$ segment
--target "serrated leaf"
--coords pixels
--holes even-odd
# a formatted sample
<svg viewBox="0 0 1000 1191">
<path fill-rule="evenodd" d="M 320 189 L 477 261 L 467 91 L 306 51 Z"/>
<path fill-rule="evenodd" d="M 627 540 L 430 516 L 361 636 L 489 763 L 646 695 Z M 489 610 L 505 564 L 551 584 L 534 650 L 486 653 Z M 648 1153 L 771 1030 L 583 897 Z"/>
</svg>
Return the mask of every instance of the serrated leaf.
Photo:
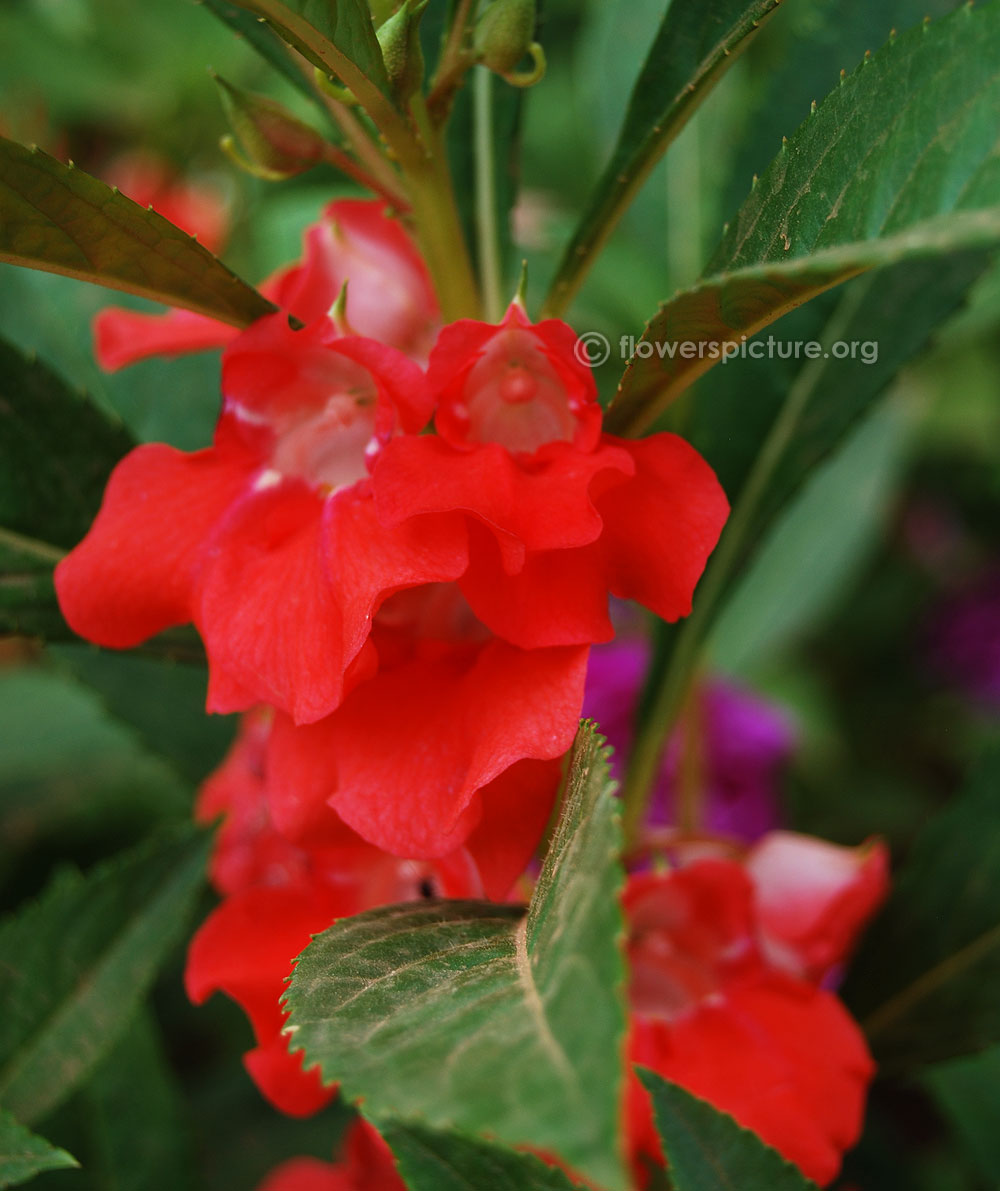
<svg viewBox="0 0 1000 1191">
<path fill-rule="evenodd" d="M 292 1048 L 305 1050 L 307 1065 L 318 1064 L 325 1081 L 338 1081 L 348 1099 L 362 1098 L 368 1115 L 489 1135 L 503 1142 L 550 1150 L 603 1185 L 618 1189 L 624 1184 L 617 1130 L 623 1075 L 623 985 L 617 809 L 601 741 L 590 724 L 582 726 L 575 745 L 562 811 L 530 908 L 481 902 L 441 901 L 387 907 L 341 921 L 317 937 L 298 960 L 287 993 Z"/>
<path fill-rule="evenodd" d="M 817 1187 L 775 1150 L 766 1145 L 757 1135 L 739 1125 L 732 1117 L 650 1071 L 638 1067 L 640 1079 L 651 1096 L 657 1127 L 667 1160 L 671 1181 L 676 1191 L 808 1191 Z"/>
<path fill-rule="evenodd" d="M 0 261 L 62 274 L 190 310 L 241 327 L 277 309 L 198 242 L 152 210 L 145 209 L 93 177 L 42 152 L 0 137 Z"/>
<path fill-rule="evenodd" d="M 643 336 L 653 355 L 631 359 L 610 414 L 611 425 L 634 432 L 650 423 L 680 392 L 717 362 L 724 342 L 738 343 L 810 298 L 867 270 L 908 260 L 994 245 L 1000 241 L 1000 152 L 995 135 L 1000 109 L 1000 3 L 964 8 L 895 39 L 846 79 L 795 132 L 757 184 L 732 223 L 698 286 L 675 297 L 651 320 Z M 688 342 L 689 359 L 679 349 Z"/>
<path fill-rule="evenodd" d="M 228 0 L 200 0 L 206 9 L 245 40 L 259 55 L 273 67 L 303 95 L 316 105 L 327 115 L 327 111 L 315 89 L 310 86 L 302 72 L 296 68 L 286 47 L 270 28 L 257 18 Z"/>
<path fill-rule="evenodd" d="M 373 97 L 379 95 L 386 101 L 392 94 L 367 0 L 262 0 L 236 0 L 239 6 L 266 19 L 273 28 L 312 63 L 341 81 L 371 113 Z M 376 101 L 376 110 L 383 105 Z"/>
<path fill-rule="evenodd" d="M 382 1128 L 382 1135 L 392 1149 L 398 1169 L 410 1191 L 481 1191 L 484 1187 L 494 1191 L 568 1191 L 576 1185 L 559 1169 L 548 1166 L 534 1155 L 514 1152 L 493 1144 L 416 1125 L 393 1124 Z"/>
<path fill-rule="evenodd" d="M 0 924 L 0 965 L 5 977 L 5 1012 L 0 1018 L 0 1101 L 20 1119 L 30 1124 L 58 1106 L 85 1078 L 122 1033 L 183 930 L 203 881 L 208 841 L 191 828 L 169 834 L 102 865 L 84 876 L 72 871 L 59 875 L 40 898 Z"/>
<path fill-rule="evenodd" d="M 548 302 L 554 312 L 563 310 L 582 279 L 583 271 L 609 237 L 619 219 L 652 170 L 714 86 L 747 46 L 763 23 L 775 12 L 782 0 L 672 0 L 635 84 L 615 149 L 589 201 L 586 211 L 564 254 L 551 288 Z"/>
<path fill-rule="evenodd" d="M 927 1063 L 980 1050 L 1000 1042 L 1000 1001 L 995 994 L 1000 980 L 1000 751 L 988 755 L 963 794 L 925 826 L 896 881 L 888 904 L 865 937 L 842 994 L 854 1014 L 859 1017 L 879 1064 L 893 1071 L 908 1071 Z"/>
<path fill-rule="evenodd" d="M 38 1174 L 46 1171 L 77 1167 L 78 1163 L 71 1155 L 32 1133 L 5 1110 L 0 1109 L 0 1188 L 14 1187 L 26 1182 Z"/>
</svg>

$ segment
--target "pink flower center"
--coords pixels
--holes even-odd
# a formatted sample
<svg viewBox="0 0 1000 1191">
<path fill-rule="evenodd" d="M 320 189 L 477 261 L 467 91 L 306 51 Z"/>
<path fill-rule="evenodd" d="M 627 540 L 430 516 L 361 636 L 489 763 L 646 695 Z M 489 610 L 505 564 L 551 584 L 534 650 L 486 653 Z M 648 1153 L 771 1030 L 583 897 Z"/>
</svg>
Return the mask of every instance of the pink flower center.
<svg viewBox="0 0 1000 1191">
<path fill-rule="evenodd" d="M 468 440 L 486 443 L 497 443 L 511 451 L 532 452 L 549 442 L 573 440 L 577 429 L 577 420 L 564 384 L 531 331 L 514 326 L 501 328 L 489 342 L 480 358 L 469 372 L 463 391 L 463 407 L 454 412 L 466 422 Z"/>
</svg>

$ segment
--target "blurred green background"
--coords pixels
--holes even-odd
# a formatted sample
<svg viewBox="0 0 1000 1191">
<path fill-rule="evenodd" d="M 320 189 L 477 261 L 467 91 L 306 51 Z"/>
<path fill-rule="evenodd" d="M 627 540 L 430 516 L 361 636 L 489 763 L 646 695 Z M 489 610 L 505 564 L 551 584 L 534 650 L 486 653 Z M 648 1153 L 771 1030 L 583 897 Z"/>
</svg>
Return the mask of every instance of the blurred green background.
<svg viewBox="0 0 1000 1191">
<path fill-rule="evenodd" d="M 731 592 L 711 645 L 711 666 L 787 705 L 800 725 L 800 742 L 783 791 L 789 825 L 850 844 L 879 832 L 900 858 L 931 813 L 955 794 L 971 761 L 1000 734 L 1000 273 L 991 269 L 917 362 L 910 366 L 791 503 Z M 235 173 L 216 145 L 226 126 L 207 67 L 309 114 L 309 105 L 206 8 L 182 0 L 7 0 L 0 9 L 0 129 L 103 176 L 123 151 L 152 152 L 181 177 L 215 188 L 232 212 L 226 261 L 252 282 L 298 256 L 301 231 L 331 197 L 351 188 L 325 166 L 278 186 Z M 204 677 L 198 668 L 68 644 L 51 647 L 0 639 L 0 901 L 5 910 L 42 888 L 55 865 L 87 865 L 144 836 L 153 824 L 189 818 L 194 788 L 224 753 L 233 724 L 203 715 Z M 821 96 L 890 32 L 956 6 L 939 0 L 796 0 L 785 6 L 694 119 L 624 221 L 570 316 L 576 330 L 638 336 L 659 302 L 695 279 L 751 181 Z M 93 1167 L 43 1176 L 35 1185 L 57 1189 L 252 1188 L 270 1166 L 296 1153 L 328 1157 L 343 1118 L 335 1108 L 305 1123 L 282 1118 L 262 1102 L 238 1063 L 250 1034 L 240 1011 L 220 998 L 195 1011 L 182 996 L 179 954 L 156 990 L 154 1013 L 139 1019 L 87 1092 L 77 1095 L 44 1132 Z M 522 97 L 522 162 L 509 284 L 521 257 L 529 261 L 529 299 L 540 297 L 586 192 L 608 156 L 635 75 L 663 10 L 663 0 L 545 0 L 540 36 L 550 59 L 546 81 Z M 109 377 L 93 364 L 89 328 L 93 313 L 119 297 L 65 279 L 0 265 L 0 335 L 33 351 L 119 416 L 137 437 L 192 448 L 208 442 L 217 409 L 218 357 L 146 362 Z M 883 1083 L 874 1092 L 869 1130 L 838 1184 L 845 1191 L 984 1191 L 998 1186 L 1000 1051 L 935 1067 L 918 1083 Z M 675 411 L 670 422 L 683 432 L 685 409 L 712 385 L 735 395 L 723 434 L 739 435 L 740 397 L 783 381 L 767 363 L 744 360 L 716 370 Z M 621 362 L 612 357 L 599 379 L 610 394 Z M 795 322 L 774 327 L 775 337 L 793 337 Z"/>
</svg>

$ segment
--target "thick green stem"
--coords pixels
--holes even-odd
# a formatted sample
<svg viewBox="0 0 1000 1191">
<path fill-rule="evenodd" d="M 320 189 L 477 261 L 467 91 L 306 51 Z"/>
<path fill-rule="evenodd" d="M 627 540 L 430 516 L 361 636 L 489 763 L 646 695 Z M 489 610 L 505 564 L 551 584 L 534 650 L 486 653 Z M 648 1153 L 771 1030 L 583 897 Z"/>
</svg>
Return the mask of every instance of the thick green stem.
<svg viewBox="0 0 1000 1191">
<path fill-rule="evenodd" d="M 443 140 L 431 128 L 424 99 L 418 95 L 412 102 L 412 110 L 425 148 L 420 156 L 402 163 L 418 239 L 438 296 L 445 321 L 479 317 L 481 312 L 480 296 L 461 225 Z"/>
<path fill-rule="evenodd" d="M 490 322 L 499 322 L 503 315 L 502 272 L 497 214 L 492 111 L 492 75 L 485 67 L 476 67 L 473 75 L 474 131 L 476 182 L 476 204 L 478 247 L 478 260 L 485 317 Z"/>
</svg>

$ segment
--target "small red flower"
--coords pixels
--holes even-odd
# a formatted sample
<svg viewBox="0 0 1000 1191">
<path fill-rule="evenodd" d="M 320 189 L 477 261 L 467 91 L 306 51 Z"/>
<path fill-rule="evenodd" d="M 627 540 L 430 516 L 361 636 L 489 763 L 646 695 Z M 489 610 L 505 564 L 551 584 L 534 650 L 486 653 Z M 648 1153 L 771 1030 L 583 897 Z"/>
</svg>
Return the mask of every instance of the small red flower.
<svg viewBox="0 0 1000 1191">
<path fill-rule="evenodd" d="M 405 1184 L 397 1171 L 389 1148 L 374 1128 L 360 1117 L 350 1126 L 341 1150 L 341 1158 L 332 1165 L 312 1158 L 297 1158 L 284 1163 L 268 1176 L 256 1191 L 405 1191 Z"/>
<path fill-rule="evenodd" d="M 418 360 L 425 361 L 440 323 L 439 307 L 427 271 L 411 238 L 398 221 L 388 216 L 380 200 L 339 200 L 327 206 L 320 221 L 306 229 L 302 262 L 282 270 L 260 285 L 263 295 L 306 324 L 328 314 L 348 281 L 347 318 L 357 335 L 375 338 Z M 160 315 L 109 307 L 98 315 L 94 322 L 95 352 L 102 367 L 111 371 L 153 355 L 175 355 L 225 346 L 238 336 L 237 328 L 189 311 L 176 310 Z M 172 219 L 173 209 L 156 208 Z"/>
<path fill-rule="evenodd" d="M 204 639 L 210 663 L 209 711 L 233 712 L 264 702 L 286 709 L 297 722 L 312 722 L 330 713 L 371 662 L 364 652 L 373 614 L 385 595 L 409 586 L 457 578 L 468 566 L 467 531 L 458 516 L 383 527 L 376 517 L 367 470 L 395 431 L 416 432 L 431 415 L 422 371 L 401 353 L 371 340 L 339 335 L 325 317 L 296 332 L 277 314 L 259 321 L 228 348 L 223 361 L 223 410 L 212 447 L 189 455 L 157 443 L 133 450 L 114 470 L 98 517 L 86 538 L 56 569 L 56 585 L 65 618 L 78 634 L 110 648 L 127 648 L 170 626 L 194 622 Z"/>
<path fill-rule="evenodd" d="M 385 525 L 399 525 L 415 514 L 461 511 L 469 518 L 472 547 L 470 566 L 459 583 L 475 615 L 500 637 L 523 648 L 586 644 L 611 639 L 608 593 L 639 601 L 669 621 L 689 613 L 694 588 L 724 523 L 729 507 L 714 474 L 698 453 L 678 437 L 662 433 L 637 442 L 601 435 L 601 412 L 590 368 L 577 357 L 575 332 L 555 319 L 532 325 L 516 303 L 498 327 L 466 320 L 444 328 L 431 355 L 427 381 L 436 404 L 436 436 L 408 437 L 390 444 L 377 463 L 373 478 L 378 515 Z"/>
<path fill-rule="evenodd" d="M 860 859 L 854 851 L 780 833 L 765 838 L 744 863 L 704 856 L 667 873 L 633 875 L 624 894 L 629 933 L 631 1027 L 628 1047 L 630 1064 L 644 1065 L 729 1113 L 822 1185 L 835 1178 L 843 1154 L 860 1135 L 866 1092 L 874 1067 L 860 1031 L 836 997 L 817 983 L 824 969 L 843 960 L 860 927 L 885 895 L 885 849 L 875 844 Z M 663 1162 L 646 1092 L 632 1075 L 628 1093 L 629 1141 L 637 1171 L 644 1167 L 639 1155 Z M 787 863 L 790 850 L 819 859 L 822 875 Z M 780 860 L 781 905 L 776 899 Z M 783 945 L 775 963 L 775 940 Z"/>
</svg>

